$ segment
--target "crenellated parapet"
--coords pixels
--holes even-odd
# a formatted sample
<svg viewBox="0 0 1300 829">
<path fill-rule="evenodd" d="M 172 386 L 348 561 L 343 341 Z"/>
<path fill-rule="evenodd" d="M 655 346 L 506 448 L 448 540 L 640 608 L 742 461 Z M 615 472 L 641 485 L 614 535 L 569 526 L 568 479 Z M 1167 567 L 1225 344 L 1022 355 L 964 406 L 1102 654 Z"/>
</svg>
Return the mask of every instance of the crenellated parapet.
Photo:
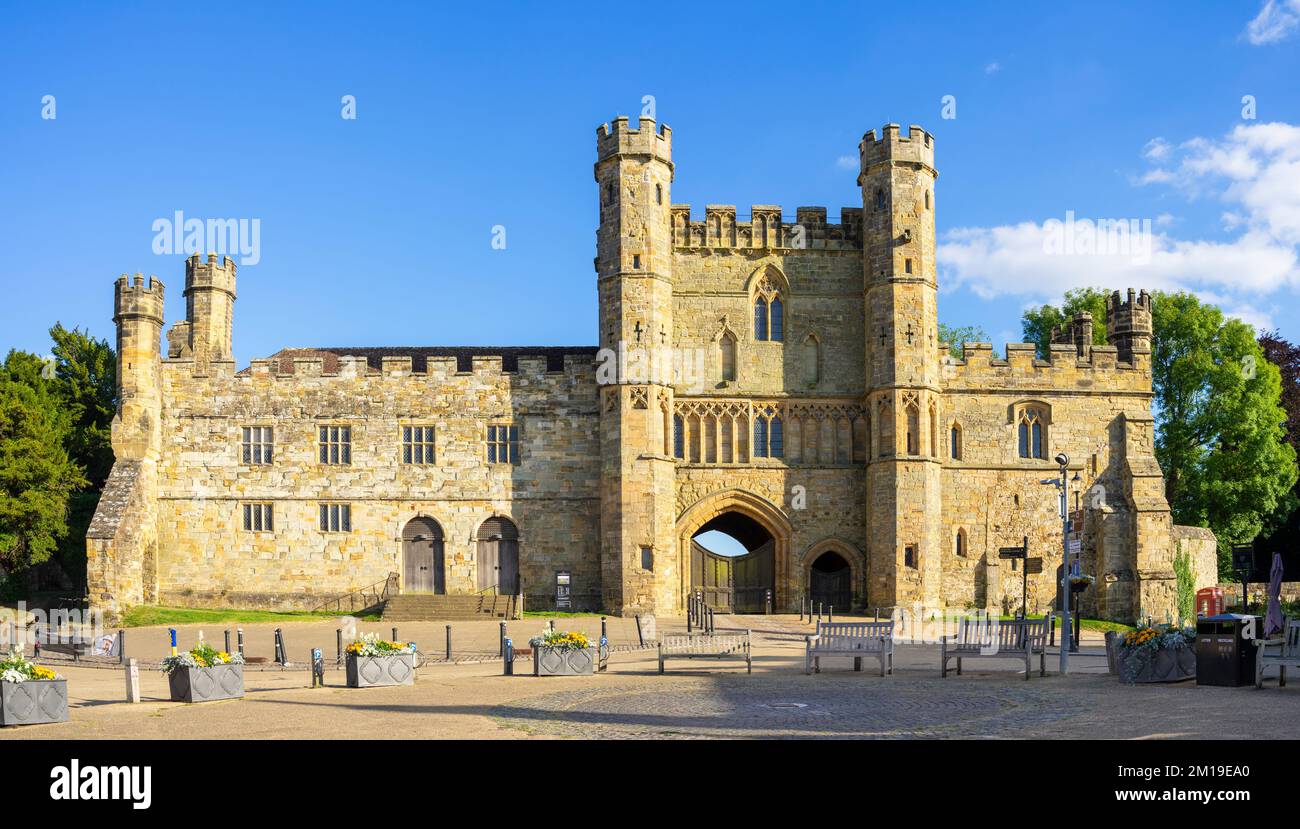
<svg viewBox="0 0 1300 829">
<path fill-rule="evenodd" d="M 738 214 L 735 205 L 706 205 L 703 221 L 692 221 L 690 204 L 675 204 L 671 209 L 673 243 L 675 250 L 780 250 L 791 251 L 803 249 L 856 251 L 862 248 L 862 210 L 859 206 L 841 208 L 840 223 L 828 222 L 826 207 L 817 206 L 797 207 L 793 222 L 783 218 L 782 207 L 773 205 L 752 205 L 749 215 Z"/>
<path fill-rule="evenodd" d="M 1146 290 L 1137 292 L 1130 287 L 1125 300 L 1117 290 L 1106 299 L 1106 328 L 1108 341 L 1118 349 L 1119 359 L 1128 363 L 1149 365 L 1153 326 L 1152 319 L 1152 298 Z"/>
<path fill-rule="evenodd" d="M 888 162 L 913 164 L 927 168 L 934 173 L 934 148 L 933 135 L 918 125 L 910 126 L 906 135 L 902 134 L 899 124 L 886 124 L 879 133 L 873 129 L 865 133 L 859 146 L 861 170 L 863 174 L 875 165 Z"/>
<path fill-rule="evenodd" d="M 598 161 L 621 155 L 643 156 L 657 158 L 671 165 L 672 131 L 666 124 L 656 126 L 654 119 L 643 117 L 639 119 L 638 128 L 631 128 L 627 116 L 618 116 L 611 122 L 597 126 Z"/>
<path fill-rule="evenodd" d="M 1150 396 L 1150 370 L 1119 360 L 1118 349 L 1112 345 L 1090 345 L 1085 356 L 1080 356 L 1074 342 L 1051 344 L 1049 359 L 1038 358 L 1036 345 L 1032 343 L 1007 343 L 1005 358 L 994 358 L 992 343 L 968 342 L 962 345 L 963 359 L 955 359 L 947 353 L 947 344 L 940 344 L 941 374 L 945 388 L 951 390 L 1022 390 L 1031 388 L 1058 391 L 1083 390 L 1101 393 L 1132 392 Z"/>
<path fill-rule="evenodd" d="M 215 290 L 224 292 L 234 298 L 236 294 L 236 264 L 228 255 L 219 260 L 217 254 L 208 254 L 205 260 L 200 254 L 196 253 L 186 259 L 186 276 L 185 289 L 186 295 L 195 290 Z"/>
<path fill-rule="evenodd" d="M 164 320 L 164 284 L 153 276 L 146 277 L 138 272 L 133 278 L 125 274 L 121 275 L 115 283 L 114 298 L 114 322 L 119 323 L 127 319 L 140 319 L 152 321 L 161 326 Z"/>
</svg>

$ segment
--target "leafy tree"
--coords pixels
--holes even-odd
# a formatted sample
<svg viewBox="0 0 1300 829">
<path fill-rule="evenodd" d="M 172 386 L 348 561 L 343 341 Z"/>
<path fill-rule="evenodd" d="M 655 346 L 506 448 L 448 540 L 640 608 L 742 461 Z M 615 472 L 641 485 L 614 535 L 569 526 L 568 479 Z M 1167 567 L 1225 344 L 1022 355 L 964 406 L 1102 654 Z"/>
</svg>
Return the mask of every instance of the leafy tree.
<svg viewBox="0 0 1300 829">
<path fill-rule="evenodd" d="M 1100 288 L 1080 288 L 1066 291 L 1063 306 L 1044 305 L 1039 308 L 1026 310 L 1022 316 L 1023 341 L 1037 344 L 1039 358 L 1050 359 L 1051 332 L 1054 327 L 1065 328 L 1073 317 L 1080 312 L 1091 312 L 1093 319 L 1093 345 L 1103 345 L 1107 344 L 1105 323 L 1106 317 L 1106 299 L 1108 292 Z"/>
<path fill-rule="evenodd" d="M 35 355 L 11 350 L 0 370 L 0 565 L 10 571 L 20 571 L 49 559 L 59 540 L 67 534 L 68 499 L 72 492 L 87 483 L 80 469 L 70 458 L 64 445 L 72 429 L 71 417 L 49 381 L 42 376 L 45 363 Z"/>
<path fill-rule="evenodd" d="M 1153 381 L 1157 419 L 1156 454 L 1165 475 L 1167 496 L 1176 522 L 1211 527 L 1218 539 L 1222 561 L 1230 544 L 1251 541 L 1280 510 L 1287 514 L 1297 476 L 1296 450 L 1286 441 L 1279 369 L 1266 359 L 1251 327 L 1186 292 L 1153 295 Z"/>
<path fill-rule="evenodd" d="M 84 468 L 91 488 L 101 489 L 113 465 L 110 428 L 117 406 L 116 354 L 106 340 L 97 339 L 78 329 L 68 330 L 56 323 L 49 333 L 54 342 L 52 352 L 55 359 L 55 390 L 63 400 L 72 419 L 72 427 L 67 446 L 72 459 Z"/>
<path fill-rule="evenodd" d="M 963 359 L 963 342 L 989 342 L 988 335 L 982 327 L 974 326 L 951 327 L 941 322 L 938 327 L 938 341 L 949 343 L 949 354 L 957 359 Z"/>
<path fill-rule="evenodd" d="M 1259 338 L 1259 343 L 1267 360 L 1279 368 L 1281 384 L 1281 404 L 1287 415 L 1285 425 L 1288 441 L 1300 454 L 1300 347 L 1283 339 L 1277 331 L 1263 333 Z"/>
</svg>

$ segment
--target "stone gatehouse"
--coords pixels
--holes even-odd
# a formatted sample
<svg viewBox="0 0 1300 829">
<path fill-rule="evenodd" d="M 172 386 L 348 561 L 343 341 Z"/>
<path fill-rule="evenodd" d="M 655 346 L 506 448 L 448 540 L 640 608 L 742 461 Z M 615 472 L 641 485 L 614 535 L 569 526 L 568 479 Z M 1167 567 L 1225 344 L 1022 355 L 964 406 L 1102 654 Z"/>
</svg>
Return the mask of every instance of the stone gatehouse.
<svg viewBox="0 0 1300 829">
<path fill-rule="evenodd" d="M 229 258 L 192 256 L 185 266 L 186 317 L 164 333 L 162 282 L 122 276 L 114 286 L 121 404 L 112 432 L 117 461 L 88 535 L 90 600 L 111 614 L 133 604 L 310 607 L 397 575 L 405 591 L 457 594 L 523 591 L 529 607 L 552 607 L 557 573 L 567 571 L 575 607 L 679 614 L 692 591 L 734 610 L 795 610 L 804 596 L 842 606 L 1016 607 L 1024 573 L 997 550 L 1027 540 L 1043 571 L 1028 578 L 1028 604 L 1041 609 L 1052 602 L 1062 546 L 1057 492 L 1040 481 L 1059 473 L 1053 456 L 1068 453 L 1084 571 L 1098 576 L 1085 598 L 1085 611 L 1116 620 L 1173 612 L 1175 534 L 1153 450 L 1150 297 L 1144 292 L 1113 295 L 1105 319 L 1075 318 L 1042 360 L 1031 344 L 1011 344 L 996 358 L 989 343 L 966 343 L 960 360 L 938 339 L 934 138 L 919 127 L 870 130 L 860 143 L 859 203 L 830 218 L 822 207 L 706 206 L 702 216 L 670 200 L 675 171 L 669 127 L 617 118 L 596 133 L 598 346 L 566 348 L 290 348 L 239 369 L 231 357 L 237 267 Z M 740 557 L 717 556 L 693 540 L 706 529 L 726 531 L 749 551 Z M 1212 543 L 1197 535 L 1188 544 L 1208 565 L 1197 581 L 1213 583 Z M 1092 345 L 1092 325 L 1105 325 L 1109 345 Z"/>
</svg>

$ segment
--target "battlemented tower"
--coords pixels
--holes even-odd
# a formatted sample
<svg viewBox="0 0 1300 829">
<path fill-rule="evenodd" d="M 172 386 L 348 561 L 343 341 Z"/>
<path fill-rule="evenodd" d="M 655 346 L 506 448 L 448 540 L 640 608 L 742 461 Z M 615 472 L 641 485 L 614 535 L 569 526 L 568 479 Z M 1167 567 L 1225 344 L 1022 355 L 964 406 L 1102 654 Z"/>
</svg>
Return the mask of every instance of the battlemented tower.
<svg viewBox="0 0 1300 829">
<path fill-rule="evenodd" d="M 114 320 L 117 330 L 116 344 L 119 409 L 112 425 L 112 442 L 116 458 L 156 460 L 159 452 L 161 407 L 160 346 L 164 314 L 164 284 L 157 279 L 137 273 L 133 279 L 123 274 L 114 285 Z"/>
<path fill-rule="evenodd" d="M 670 129 L 644 117 L 633 130 L 625 116 L 597 128 L 598 157 L 594 170 L 600 202 L 596 265 L 600 311 L 599 341 L 604 355 L 638 355 L 643 359 L 626 362 L 646 367 L 668 365 L 673 333 L 673 293 L 670 192 L 673 175 Z M 674 539 L 675 465 L 671 454 L 673 395 L 670 376 L 603 376 L 600 403 L 601 464 L 601 553 L 604 602 L 614 612 L 626 613 L 656 607 L 660 612 L 681 605 L 675 550 L 670 549 Z"/>
<path fill-rule="evenodd" d="M 197 253 L 186 259 L 186 280 L 184 293 L 186 300 L 186 321 L 175 328 L 169 338 L 169 356 L 190 358 L 194 360 L 196 372 L 203 373 L 210 362 L 233 361 L 232 339 L 233 307 L 236 296 L 236 265 L 230 257 L 225 257 L 219 262 L 216 254 L 208 254 L 206 262 Z"/>
<path fill-rule="evenodd" d="M 940 422 L 942 406 L 938 356 L 934 185 L 936 177 L 932 136 L 919 126 L 911 126 L 905 136 L 897 124 L 888 124 L 879 135 L 873 130 L 865 134 L 860 146 L 860 184 L 863 202 L 863 257 L 866 327 L 866 409 L 875 434 L 867 460 L 869 602 L 891 606 L 920 600 L 932 607 L 936 602 L 941 581 L 940 516 L 941 495 Z"/>
</svg>

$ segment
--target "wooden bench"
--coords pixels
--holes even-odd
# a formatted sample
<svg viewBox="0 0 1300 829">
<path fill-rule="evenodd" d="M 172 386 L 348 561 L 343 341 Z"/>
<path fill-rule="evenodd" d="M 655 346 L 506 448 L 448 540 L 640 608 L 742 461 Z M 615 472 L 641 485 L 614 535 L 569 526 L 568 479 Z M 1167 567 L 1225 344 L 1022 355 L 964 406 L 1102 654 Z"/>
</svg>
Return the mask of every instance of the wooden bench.
<svg viewBox="0 0 1300 829">
<path fill-rule="evenodd" d="M 1256 673 L 1256 689 L 1263 688 L 1264 671 L 1269 667 L 1277 667 L 1279 671 L 1279 687 L 1286 686 L 1286 671 L 1288 666 L 1300 668 L 1300 619 L 1285 622 L 1283 631 L 1277 636 L 1271 639 L 1254 641 L 1257 648 Z"/>
<path fill-rule="evenodd" d="M 961 676 L 963 659 L 981 658 L 1024 659 L 1026 680 L 1030 678 L 1032 657 L 1036 652 L 1040 658 L 1040 676 L 1045 676 L 1045 659 L 1047 631 L 1052 619 L 1050 615 L 1045 618 L 1004 621 L 982 617 L 967 617 L 960 620 L 957 634 L 941 637 L 941 677 L 947 678 L 949 660 L 957 659 L 957 674 Z"/>
<path fill-rule="evenodd" d="M 665 673 L 665 660 L 673 659 L 745 659 L 748 674 L 752 672 L 750 631 L 746 630 L 743 634 L 696 634 L 663 636 L 658 645 L 659 673 Z"/>
<path fill-rule="evenodd" d="M 854 661 L 854 671 L 860 671 L 863 655 L 876 656 L 880 664 L 880 675 L 892 674 L 894 647 L 893 635 L 894 621 L 872 622 L 830 622 L 818 623 L 816 634 L 806 637 L 805 674 L 820 673 L 820 658 L 830 656 L 851 657 Z"/>
</svg>

